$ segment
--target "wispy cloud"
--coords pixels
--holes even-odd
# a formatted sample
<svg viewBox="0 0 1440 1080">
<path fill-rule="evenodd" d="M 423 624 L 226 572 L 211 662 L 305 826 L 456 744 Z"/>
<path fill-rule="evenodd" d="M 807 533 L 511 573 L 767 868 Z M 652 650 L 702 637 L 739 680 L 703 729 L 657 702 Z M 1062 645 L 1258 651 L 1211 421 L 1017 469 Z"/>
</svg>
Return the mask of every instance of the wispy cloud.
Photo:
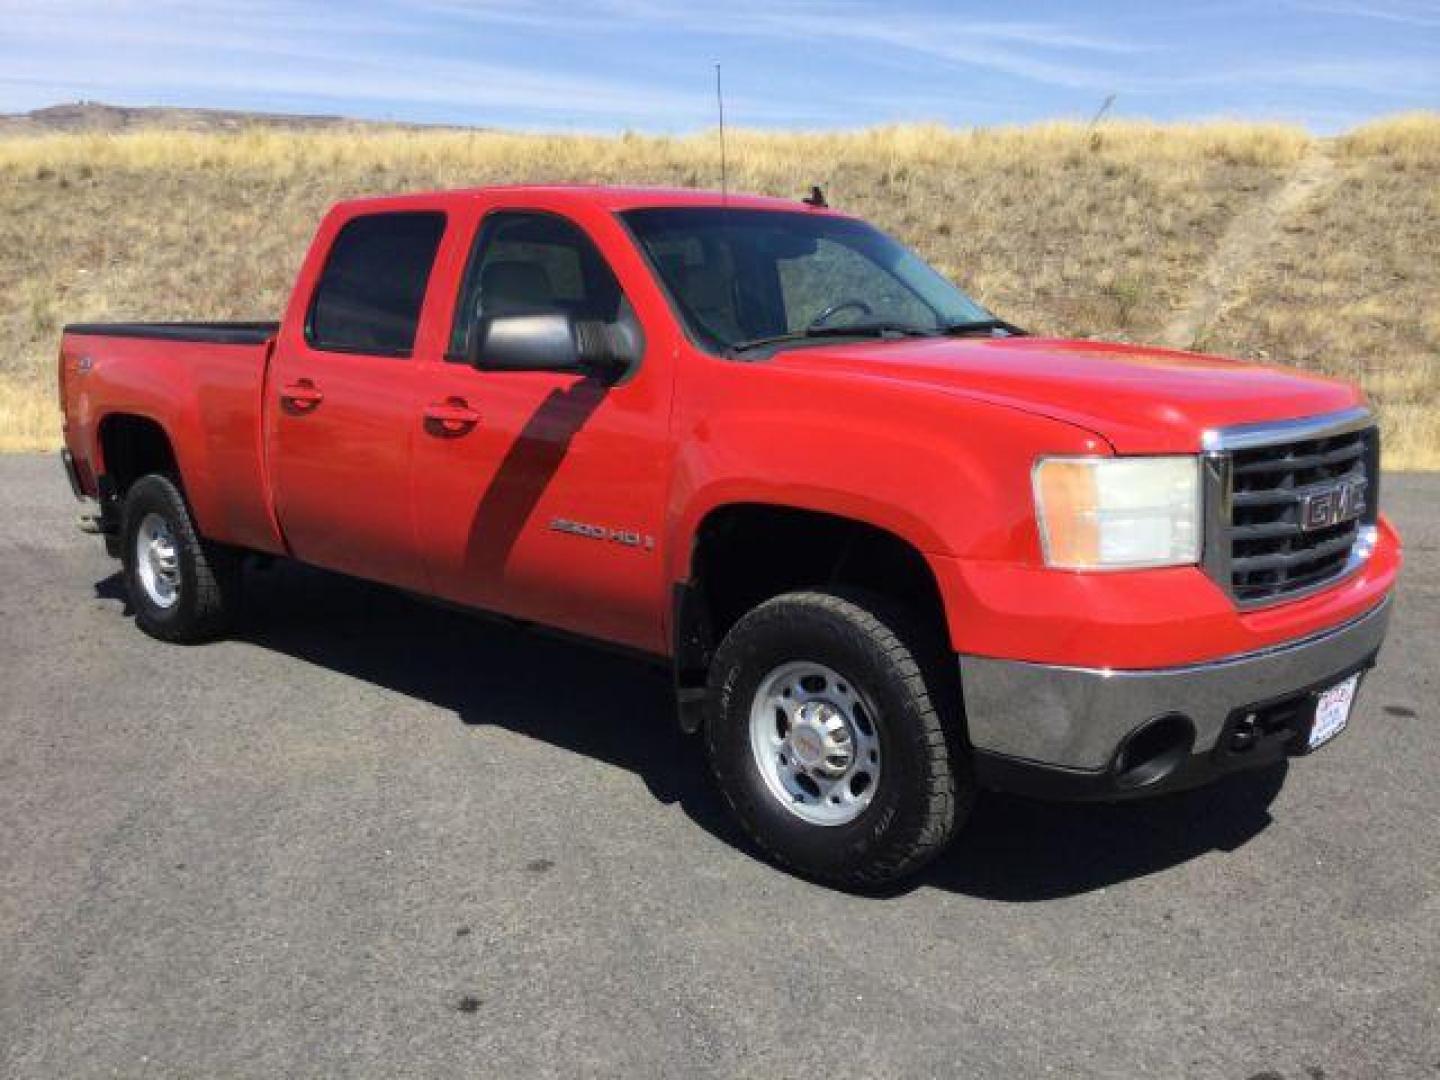
<svg viewBox="0 0 1440 1080">
<path fill-rule="evenodd" d="M 1323 117 L 1434 103 L 1440 93 L 1440 9 L 1418 0 L 1280 0 L 1279 5 L 1171 5 L 1124 16 L 1094 7 L 1019 0 L 981 17 L 925 0 L 727 0 L 722 5 L 662 0 L 176 0 L 0 0 L 0 110 L 85 95 L 123 101 L 325 111 L 456 122 L 557 127 L 691 129 L 711 123 L 710 63 L 725 60 L 728 105 L 739 122 L 769 126 L 871 123 L 919 116 L 961 122 L 996 122 L 1087 110 L 1104 94 L 1120 93 L 1123 110 L 1173 115 L 1219 112 Z"/>
<path fill-rule="evenodd" d="M 1299 86 L 1384 93 L 1426 91 L 1440 76 L 1440 56 L 1415 61 L 1357 57 L 1337 35 L 1335 56 L 1298 60 L 1272 51 L 1263 63 L 1227 61 L 1220 55 L 1188 55 L 1178 42 L 1161 45 L 1132 37 L 1099 33 L 1054 20 L 981 21 L 966 16 L 860 4 L 847 0 L 810 0 L 797 6 L 739 0 L 721 8 L 666 3 L 661 0 L 585 0 L 560 8 L 540 0 L 419 0 L 425 10 L 450 16 L 554 30 L 564 28 L 592 33 L 614 31 L 637 22 L 675 27 L 716 40 L 749 37 L 818 46 L 835 42 L 873 53 L 887 50 L 967 69 L 986 70 L 1050 86 L 1091 91 L 1151 92 L 1159 89 L 1225 85 Z M 1440 12 L 1427 19 L 1417 7 L 1346 0 L 1305 0 L 1297 5 L 1332 13 L 1440 25 Z M 1139 63 L 1146 58 L 1159 62 L 1150 68 Z"/>
<path fill-rule="evenodd" d="M 1062 86 L 1094 86 L 1105 82 L 1104 69 L 1046 58 L 1044 54 L 1057 52 L 1124 56 L 1149 51 L 1147 46 L 1120 38 L 1095 34 L 1052 21 L 985 21 L 958 16 L 833 0 L 784 5 L 743 0 L 721 6 L 668 4 L 650 0 L 591 0 L 563 7 L 527 0 L 420 0 L 422 7 L 435 14 L 554 30 L 605 32 L 636 23 L 673 28 L 714 39 L 744 38 L 765 39 L 810 45 L 839 42 L 870 50 L 895 49 Z"/>
<path fill-rule="evenodd" d="M 584 117 L 622 117 L 632 122 L 687 119 L 705 115 L 709 104 L 703 94 L 658 95 L 646 83 L 547 70 L 535 65 L 423 55 L 394 47 L 396 38 L 414 34 L 416 24 L 382 14 L 344 10 L 328 15 L 290 4 L 126 4 L 123 0 L 77 11 L 83 5 L 39 4 L 14 11 L 6 32 L 10 44 L 19 46 L 2 67 L 9 80 L 44 85 L 67 79 L 86 94 L 119 93 L 142 84 L 168 96 L 194 89 L 231 94 L 259 92 L 291 98 L 311 97 L 338 105 L 355 99 L 545 113 Z M 70 71 L 45 52 L 44 43 L 63 30 Z M 144 17 L 114 18 L 117 7 Z"/>
<path fill-rule="evenodd" d="M 1434 3 L 1380 3 L 1363 0 L 1295 0 L 1290 5 L 1294 10 L 1315 14 L 1332 15 L 1402 24 L 1408 26 L 1440 29 L 1440 11 Z"/>
</svg>

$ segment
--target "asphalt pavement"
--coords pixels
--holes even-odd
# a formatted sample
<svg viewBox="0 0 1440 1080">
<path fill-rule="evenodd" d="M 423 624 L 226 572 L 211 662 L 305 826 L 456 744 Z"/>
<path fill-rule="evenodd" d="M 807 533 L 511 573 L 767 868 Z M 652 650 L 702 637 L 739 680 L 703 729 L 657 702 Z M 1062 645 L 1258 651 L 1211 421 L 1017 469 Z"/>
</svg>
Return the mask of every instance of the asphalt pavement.
<svg viewBox="0 0 1440 1080">
<path fill-rule="evenodd" d="M 76 507 L 53 457 L 12 456 L 0 459 L 0 1071 L 10 1077 L 170 1076 L 798 1077 L 1029 1076 L 1320 1078 L 1440 1076 L 1440 476 L 1387 476 L 1384 500 L 1406 535 L 1408 560 L 1389 644 L 1344 736 L 1315 757 L 1153 803 L 1078 807 L 985 796 L 955 849 L 910 887 L 887 897 L 854 896 L 799 881 L 757 859 L 726 820 L 697 746 L 674 730 L 663 673 L 605 652 L 440 609 L 361 583 L 285 564 L 249 574 L 250 616 L 236 640 L 186 649 L 146 639 L 127 616 L 115 564 L 73 526 Z"/>
</svg>

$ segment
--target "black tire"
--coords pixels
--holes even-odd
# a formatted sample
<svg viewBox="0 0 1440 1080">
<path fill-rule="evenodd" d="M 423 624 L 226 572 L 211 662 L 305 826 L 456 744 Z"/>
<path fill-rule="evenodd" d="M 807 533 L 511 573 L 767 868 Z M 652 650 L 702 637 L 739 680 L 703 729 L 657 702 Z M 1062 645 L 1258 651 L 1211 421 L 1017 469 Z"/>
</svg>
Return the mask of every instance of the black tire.
<svg viewBox="0 0 1440 1080">
<path fill-rule="evenodd" d="M 122 511 L 121 554 L 125 583 L 138 626 L 148 635 L 171 643 L 198 643 L 221 637 L 229 627 L 238 601 L 241 568 L 238 552 L 205 540 L 199 535 L 182 492 L 173 480 L 161 474 L 149 474 L 133 482 L 126 494 Z M 141 524 L 151 513 L 160 516 L 168 526 L 174 542 L 178 586 L 173 604 L 162 606 L 150 596 L 141 580 L 137 544 Z"/>
<path fill-rule="evenodd" d="M 960 697 L 939 667 L 944 647 L 910 624 L 904 612 L 878 597 L 855 593 L 809 591 L 784 594 L 761 604 L 739 620 L 723 640 L 711 668 L 705 734 L 710 764 L 731 810 L 753 841 L 776 862 L 814 879 L 854 889 L 877 889 L 911 874 L 941 852 L 970 811 L 974 790 L 963 740 L 958 738 Z M 798 816 L 767 785 L 750 745 L 750 710 L 767 674 L 790 661 L 811 661 L 833 669 L 873 703 L 884 762 L 870 802 L 852 822 L 817 825 Z M 949 731 L 945 714 L 954 714 Z"/>
</svg>

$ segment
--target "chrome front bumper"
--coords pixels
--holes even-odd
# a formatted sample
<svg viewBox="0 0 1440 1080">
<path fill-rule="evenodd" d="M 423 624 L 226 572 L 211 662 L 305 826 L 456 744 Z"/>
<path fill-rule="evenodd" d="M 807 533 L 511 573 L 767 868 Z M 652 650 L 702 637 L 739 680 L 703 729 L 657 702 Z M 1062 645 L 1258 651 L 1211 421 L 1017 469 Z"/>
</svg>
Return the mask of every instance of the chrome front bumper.
<svg viewBox="0 0 1440 1080">
<path fill-rule="evenodd" d="M 1063 770 L 1102 774 L 1113 767 L 1118 749 L 1133 732 L 1155 718 L 1176 713 L 1188 718 L 1194 729 L 1193 753 L 1198 756 L 1214 749 L 1227 723 L 1238 711 L 1327 683 L 1373 662 L 1387 630 L 1392 605 L 1389 597 L 1367 613 L 1335 629 L 1267 650 L 1190 666 L 1143 670 L 1114 670 L 1055 666 L 966 655 L 959 657 L 969 738 L 974 749 L 984 755 Z"/>
</svg>

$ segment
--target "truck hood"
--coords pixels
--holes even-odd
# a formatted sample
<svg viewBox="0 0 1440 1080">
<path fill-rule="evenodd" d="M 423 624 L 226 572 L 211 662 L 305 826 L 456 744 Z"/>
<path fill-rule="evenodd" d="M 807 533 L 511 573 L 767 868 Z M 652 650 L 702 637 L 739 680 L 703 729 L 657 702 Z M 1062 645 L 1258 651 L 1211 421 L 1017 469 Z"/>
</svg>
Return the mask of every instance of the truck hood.
<svg viewBox="0 0 1440 1080">
<path fill-rule="evenodd" d="M 1079 340 L 1014 337 L 1010 338 L 912 338 L 796 348 L 778 354 L 769 362 L 788 370 L 824 372 L 835 376 L 898 381 L 989 401 L 1074 424 L 1105 438 L 1120 453 L 1197 452 L 1205 430 L 1237 424 L 1309 416 L 1346 409 L 1364 400 L 1357 389 L 1345 383 L 1297 371 L 1188 352 Z"/>
</svg>

